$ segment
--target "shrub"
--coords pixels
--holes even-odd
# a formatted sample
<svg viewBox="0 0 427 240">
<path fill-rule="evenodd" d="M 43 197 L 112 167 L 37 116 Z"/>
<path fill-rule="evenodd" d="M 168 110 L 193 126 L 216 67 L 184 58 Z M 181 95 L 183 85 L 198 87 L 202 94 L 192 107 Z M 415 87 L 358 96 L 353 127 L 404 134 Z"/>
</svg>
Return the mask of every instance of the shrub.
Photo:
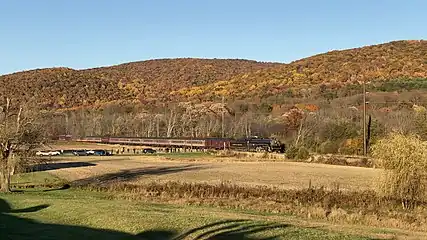
<svg viewBox="0 0 427 240">
<path fill-rule="evenodd" d="M 308 149 L 304 147 L 300 147 L 298 150 L 296 157 L 296 159 L 300 160 L 304 160 L 308 159 L 310 155 Z"/>
<path fill-rule="evenodd" d="M 264 152 L 261 157 L 261 158 L 266 159 L 270 157 L 270 154 L 268 152 Z"/>
<path fill-rule="evenodd" d="M 360 127 L 353 123 L 348 121 L 343 120 L 339 120 L 337 121 L 332 121 L 326 122 L 324 126 L 322 128 L 319 133 L 320 140 L 340 141 L 358 136 L 358 130 Z"/>
<path fill-rule="evenodd" d="M 335 142 L 333 142 L 329 140 L 325 141 L 326 142 L 321 143 L 318 149 L 319 153 L 324 154 L 334 154 L 338 152 L 339 145 Z"/>
<path fill-rule="evenodd" d="M 348 139 L 344 141 L 339 149 L 339 153 L 342 154 L 352 155 L 357 154 L 362 154 L 363 152 L 363 139 L 361 138 L 351 138 L 353 139 Z"/>
<path fill-rule="evenodd" d="M 248 153 L 240 152 L 236 152 L 229 150 L 221 150 L 217 152 L 215 156 L 218 157 L 230 157 L 243 158 L 248 156 Z"/>
<path fill-rule="evenodd" d="M 427 176 L 426 172 L 427 164 L 427 144 L 418 137 L 413 135 L 407 136 L 401 134 L 393 133 L 387 137 L 378 141 L 372 148 L 372 153 L 375 165 L 385 170 L 378 182 L 378 190 L 381 195 L 388 197 L 395 197 L 401 200 L 403 209 L 413 209 L 418 202 L 425 201 L 425 192 L 427 189 Z"/>
<path fill-rule="evenodd" d="M 298 153 L 298 149 L 299 150 L 296 146 L 289 146 L 291 147 L 287 148 L 286 153 L 286 158 L 291 159 L 295 159 Z"/>
<path fill-rule="evenodd" d="M 374 90 L 380 91 L 389 92 L 406 90 L 407 91 L 415 89 L 426 89 L 427 87 L 427 79 L 421 78 L 413 78 L 415 79 L 407 78 L 402 78 L 400 79 L 394 79 L 387 81 L 383 81 L 380 86 L 376 86 Z"/>
<path fill-rule="evenodd" d="M 310 154 L 309 155 L 309 151 L 306 147 L 302 146 L 300 147 L 294 146 L 290 146 L 286 151 L 286 157 L 289 159 L 305 160 L 309 158 Z"/>
</svg>

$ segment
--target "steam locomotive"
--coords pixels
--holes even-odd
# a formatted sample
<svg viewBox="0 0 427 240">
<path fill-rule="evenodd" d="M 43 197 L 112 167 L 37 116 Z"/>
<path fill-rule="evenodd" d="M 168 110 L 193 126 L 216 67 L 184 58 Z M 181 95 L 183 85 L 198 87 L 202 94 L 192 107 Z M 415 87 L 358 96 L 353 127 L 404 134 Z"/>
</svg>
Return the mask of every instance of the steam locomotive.
<svg viewBox="0 0 427 240">
<path fill-rule="evenodd" d="M 285 149 L 285 145 L 276 139 L 253 137 L 237 139 L 223 138 L 146 138 L 124 137 L 106 137 L 90 136 L 77 139 L 76 141 L 81 142 L 99 143 L 108 144 L 138 145 L 151 146 L 155 147 L 178 148 L 207 149 L 217 149 L 215 150 L 225 149 L 238 151 L 263 152 L 273 152 L 284 153 Z"/>
</svg>

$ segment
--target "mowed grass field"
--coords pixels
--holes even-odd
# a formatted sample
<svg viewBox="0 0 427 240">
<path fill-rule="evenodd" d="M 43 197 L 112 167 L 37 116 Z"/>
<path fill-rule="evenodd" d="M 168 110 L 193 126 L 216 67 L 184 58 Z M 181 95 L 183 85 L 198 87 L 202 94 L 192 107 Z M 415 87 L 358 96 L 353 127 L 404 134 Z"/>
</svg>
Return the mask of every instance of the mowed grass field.
<svg viewBox="0 0 427 240">
<path fill-rule="evenodd" d="M 266 185 L 284 188 L 308 188 L 310 181 L 313 186 L 330 188 L 338 186 L 342 190 L 360 190 L 371 189 L 375 179 L 380 173 L 378 169 L 320 164 L 279 161 L 246 161 L 217 158 L 207 155 L 187 153 L 188 154 L 159 154 L 159 156 L 119 156 L 107 156 L 97 157 L 89 156 L 56 158 L 58 165 L 52 164 L 52 170 L 47 171 L 59 177 L 71 181 L 108 176 L 107 181 L 120 181 L 138 184 L 142 182 L 159 181 L 172 181 L 216 183 L 224 181 L 245 185 Z"/>
</svg>

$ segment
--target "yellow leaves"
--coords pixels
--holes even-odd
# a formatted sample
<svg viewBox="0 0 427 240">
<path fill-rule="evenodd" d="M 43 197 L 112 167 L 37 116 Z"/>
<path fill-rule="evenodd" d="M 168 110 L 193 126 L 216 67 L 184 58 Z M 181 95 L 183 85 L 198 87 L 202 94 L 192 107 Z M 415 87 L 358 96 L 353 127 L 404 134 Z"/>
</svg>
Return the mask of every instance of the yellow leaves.
<svg viewBox="0 0 427 240">
<path fill-rule="evenodd" d="M 301 110 L 304 110 L 305 108 L 305 104 L 297 103 L 299 104 L 295 104 L 295 107 Z"/>
<path fill-rule="evenodd" d="M 295 104 L 295 107 L 300 110 L 305 111 L 314 112 L 319 110 L 319 106 L 314 104 L 306 104 L 298 103 L 300 104 Z"/>
<path fill-rule="evenodd" d="M 122 90 L 125 86 L 125 85 L 122 81 L 118 81 L 117 84 L 118 89 Z"/>
<path fill-rule="evenodd" d="M 66 102 L 66 94 L 63 95 L 59 98 L 58 103 L 60 106 L 64 106 Z"/>
<path fill-rule="evenodd" d="M 224 89 L 220 91 L 216 91 L 215 94 L 219 96 L 228 96 L 229 95 L 229 91 L 225 89 Z"/>
<path fill-rule="evenodd" d="M 426 108 L 423 106 L 415 105 L 415 103 L 413 106 L 413 110 L 417 113 L 424 113 L 426 112 Z"/>
<path fill-rule="evenodd" d="M 229 84 L 229 81 L 218 81 L 213 84 L 215 88 L 216 87 L 223 87 Z"/>
<path fill-rule="evenodd" d="M 282 82 L 282 80 L 280 79 L 269 79 L 266 84 L 267 85 L 275 86 L 279 86 Z"/>
<path fill-rule="evenodd" d="M 193 89 L 187 93 L 187 95 L 192 96 L 199 95 L 203 94 L 203 90 L 199 88 L 195 88 Z"/>
<path fill-rule="evenodd" d="M 361 150 L 361 146 L 363 146 L 363 139 L 359 137 L 360 138 L 353 138 L 347 139 L 343 142 L 338 150 L 340 154 L 347 154 L 351 155 L 356 154 L 360 154 Z"/>
<path fill-rule="evenodd" d="M 299 73 L 295 70 L 293 70 L 291 71 L 292 75 L 293 82 L 298 83 L 303 83 L 306 79 L 306 75 L 301 73 Z"/>
<path fill-rule="evenodd" d="M 192 87 L 194 88 L 190 88 L 186 89 L 188 88 L 181 89 L 177 91 L 176 92 L 176 93 L 189 97 L 191 97 L 203 94 L 203 92 L 204 92 L 202 88 L 198 87 Z"/>
</svg>

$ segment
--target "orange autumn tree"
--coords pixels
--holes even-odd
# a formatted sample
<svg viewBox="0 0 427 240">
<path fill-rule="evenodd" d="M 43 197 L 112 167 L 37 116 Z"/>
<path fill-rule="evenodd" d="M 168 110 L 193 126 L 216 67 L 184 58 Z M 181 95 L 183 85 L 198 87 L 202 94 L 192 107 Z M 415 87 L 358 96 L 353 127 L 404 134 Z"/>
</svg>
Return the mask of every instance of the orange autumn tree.
<svg viewBox="0 0 427 240">
<path fill-rule="evenodd" d="M 316 112 L 320 109 L 317 105 L 313 104 L 296 104 L 292 109 L 283 115 L 285 121 L 287 126 L 292 129 L 297 130 L 297 134 L 294 145 L 297 146 L 304 141 L 304 137 L 308 135 L 314 128 L 315 126 L 314 122 L 308 125 L 308 117 L 316 117 Z"/>
</svg>

